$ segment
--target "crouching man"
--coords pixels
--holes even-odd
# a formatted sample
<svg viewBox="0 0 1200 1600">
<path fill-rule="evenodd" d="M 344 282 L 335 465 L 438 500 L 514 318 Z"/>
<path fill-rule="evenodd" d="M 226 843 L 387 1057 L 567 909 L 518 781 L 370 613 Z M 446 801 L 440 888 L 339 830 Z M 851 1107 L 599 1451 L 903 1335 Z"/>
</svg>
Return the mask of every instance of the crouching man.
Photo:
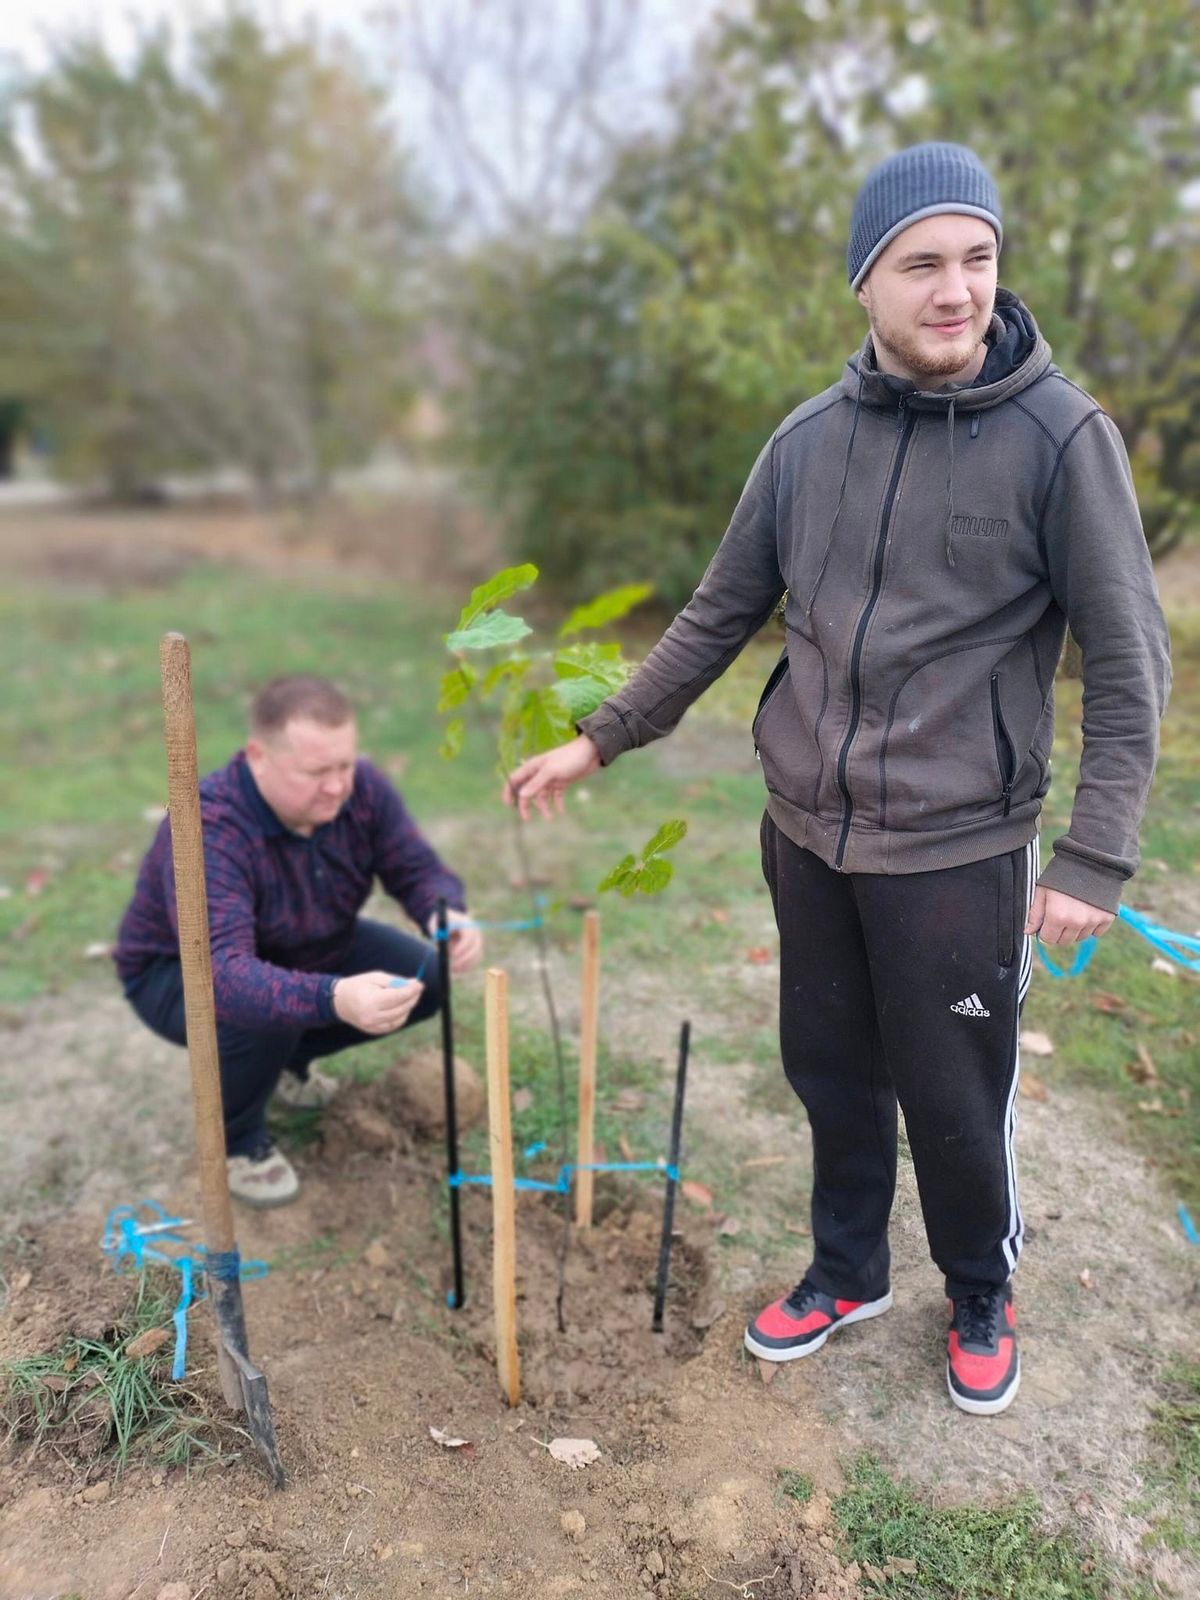
<svg viewBox="0 0 1200 1600">
<path fill-rule="evenodd" d="M 336 1081 L 311 1067 L 314 1060 L 426 1020 L 439 1010 L 438 962 L 427 940 L 358 916 L 377 878 L 424 933 L 433 934 L 439 897 L 449 904 L 451 971 L 463 973 L 480 959 L 483 939 L 466 912 L 463 886 L 420 833 L 399 794 L 380 770 L 359 756 L 353 706 L 333 684 L 318 676 L 277 678 L 255 695 L 246 747 L 200 784 L 216 1016 L 230 1187 L 234 1196 L 256 1207 L 287 1203 L 300 1187 L 295 1171 L 267 1135 L 264 1112 L 273 1092 L 293 1106 L 323 1107 L 332 1097 Z M 151 1030 L 177 1044 L 186 1043 L 170 828 L 164 819 L 139 871 L 134 895 L 122 919 L 115 954 L 117 972 L 134 1011 Z"/>
</svg>

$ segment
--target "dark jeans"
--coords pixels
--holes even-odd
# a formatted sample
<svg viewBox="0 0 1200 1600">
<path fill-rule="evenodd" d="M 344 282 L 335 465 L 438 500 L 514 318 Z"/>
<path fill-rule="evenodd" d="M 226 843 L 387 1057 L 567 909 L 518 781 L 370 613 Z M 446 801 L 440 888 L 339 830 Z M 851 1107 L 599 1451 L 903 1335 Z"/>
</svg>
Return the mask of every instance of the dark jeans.
<svg viewBox="0 0 1200 1600">
<path fill-rule="evenodd" d="M 809 1114 L 814 1150 L 812 1282 L 825 1293 L 856 1300 L 879 1298 L 889 1288 L 888 1220 L 894 1194 L 897 1154 L 897 1102 L 903 1110 L 930 1250 L 952 1297 L 1005 1284 L 1015 1268 L 1022 1241 L 1014 1152 L 1020 1009 L 1031 974 L 1031 942 L 1022 933 L 1036 873 L 1036 844 L 1001 856 L 943 870 L 891 875 L 838 873 L 782 834 L 768 814 L 762 826 L 763 863 L 781 937 L 781 1047 L 785 1073 Z"/>
<path fill-rule="evenodd" d="M 305 1080 L 310 1062 L 376 1038 L 342 1022 L 309 1029 L 260 1031 L 219 1021 L 217 1031 L 227 1150 L 230 1155 L 252 1153 L 266 1145 L 265 1108 L 284 1069 Z M 427 942 L 367 919 L 359 919 L 351 950 L 338 971 L 345 976 L 376 970 L 413 977 L 423 965 L 423 994 L 404 1026 L 409 1027 L 436 1014 L 441 1004 L 438 962 Z M 127 997 L 140 1019 L 154 1032 L 176 1044 L 187 1044 L 180 959 L 163 957 L 151 964 L 127 989 Z"/>
</svg>

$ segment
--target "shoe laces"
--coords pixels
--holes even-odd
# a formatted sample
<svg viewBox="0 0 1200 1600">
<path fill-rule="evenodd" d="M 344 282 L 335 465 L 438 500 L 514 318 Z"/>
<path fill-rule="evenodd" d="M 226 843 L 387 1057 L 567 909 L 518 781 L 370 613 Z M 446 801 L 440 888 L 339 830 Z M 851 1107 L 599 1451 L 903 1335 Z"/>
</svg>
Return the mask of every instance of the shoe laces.
<svg viewBox="0 0 1200 1600">
<path fill-rule="evenodd" d="M 803 1317 L 814 1302 L 818 1293 L 817 1288 L 805 1277 L 796 1286 L 786 1298 L 784 1305 L 799 1317 Z"/>
<path fill-rule="evenodd" d="M 955 1313 L 960 1342 L 990 1346 L 996 1342 L 1002 1299 L 998 1292 L 969 1294 L 955 1301 Z"/>
</svg>

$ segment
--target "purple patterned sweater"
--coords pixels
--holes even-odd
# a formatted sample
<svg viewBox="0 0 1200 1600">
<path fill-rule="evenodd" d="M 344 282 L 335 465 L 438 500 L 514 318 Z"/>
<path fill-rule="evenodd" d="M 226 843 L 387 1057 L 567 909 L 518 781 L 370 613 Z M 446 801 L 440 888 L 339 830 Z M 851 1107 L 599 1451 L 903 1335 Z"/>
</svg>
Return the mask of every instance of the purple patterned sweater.
<svg viewBox="0 0 1200 1600">
<path fill-rule="evenodd" d="M 465 909 L 464 887 L 423 837 L 393 785 L 370 761 L 358 760 L 352 794 L 335 819 L 306 838 L 287 829 L 262 798 L 241 751 L 228 765 L 208 775 L 200 785 L 205 864 L 216 1011 L 219 1020 L 259 1029 L 309 1027 L 336 1022 L 331 1001 L 333 979 L 354 935 L 356 917 L 371 891 L 375 876 L 423 930 L 442 895 L 454 909 Z M 122 919 L 114 956 L 119 977 L 128 989 L 153 960 L 179 955 L 170 820 L 164 819 L 140 869 L 133 897 Z"/>
</svg>

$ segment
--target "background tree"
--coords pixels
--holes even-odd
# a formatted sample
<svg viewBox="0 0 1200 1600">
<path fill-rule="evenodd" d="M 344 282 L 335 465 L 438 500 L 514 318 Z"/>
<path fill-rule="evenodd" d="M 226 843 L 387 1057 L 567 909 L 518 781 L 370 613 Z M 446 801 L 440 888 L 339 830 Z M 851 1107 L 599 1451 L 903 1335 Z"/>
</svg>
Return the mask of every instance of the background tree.
<svg viewBox="0 0 1200 1600">
<path fill-rule="evenodd" d="M 44 75 L 16 86 L 7 99 L 0 151 L 0 299 L 19 335 L 0 360 L 0 388 L 27 400 L 32 419 L 51 433 L 60 465 L 79 476 L 102 475 L 116 493 L 126 493 L 165 467 L 241 465 L 264 490 L 282 480 L 318 486 L 333 466 L 363 458 L 396 423 L 408 401 L 414 272 L 424 225 L 408 163 L 399 149 L 382 93 L 348 54 L 304 39 L 276 40 L 252 14 L 235 11 L 175 42 L 165 26 L 143 36 L 129 64 L 118 63 L 96 40 L 67 40 Z"/>
<path fill-rule="evenodd" d="M 673 603 L 686 596 L 712 550 L 761 442 L 793 405 L 831 381 L 865 329 L 842 266 L 852 197 L 866 170 L 895 147 L 930 137 L 972 143 L 995 171 L 1007 211 L 1001 279 L 1030 303 L 1063 366 L 1112 412 L 1130 448 L 1151 549 L 1161 554 L 1186 531 L 1200 484 L 1200 415 L 1197 411 L 1200 231 L 1196 209 L 1198 61 L 1193 0 L 1166 0 L 1151 12 L 1126 0 L 1080 0 L 1059 7 L 1025 0 L 947 8 L 912 0 L 855 0 L 836 6 L 759 0 L 747 17 L 722 23 L 679 100 L 672 135 L 628 147 L 584 226 L 572 238 L 526 237 L 476 260 L 463 305 L 471 372 L 462 396 L 469 449 L 513 516 L 513 548 L 560 578 L 581 568 L 597 583 L 632 570 L 652 576 Z"/>
</svg>

